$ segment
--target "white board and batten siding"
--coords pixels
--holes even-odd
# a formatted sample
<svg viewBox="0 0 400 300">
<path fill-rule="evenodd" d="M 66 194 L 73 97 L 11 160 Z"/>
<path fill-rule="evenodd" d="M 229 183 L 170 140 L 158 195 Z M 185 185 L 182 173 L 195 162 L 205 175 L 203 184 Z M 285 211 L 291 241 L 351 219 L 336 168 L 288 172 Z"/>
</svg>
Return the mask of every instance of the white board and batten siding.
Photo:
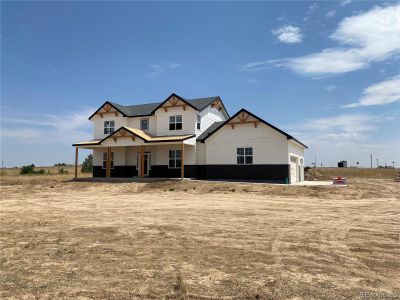
<svg viewBox="0 0 400 300">
<path fill-rule="evenodd" d="M 155 117 L 157 118 L 157 136 L 172 135 L 178 135 L 193 134 L 195 130 L 197 114 L 197 111 L 187 105 L 185 110 L 181 107 L 168 107 L 166 113 L 163 107 L 159 108 L 155 113 Z M 169 130 L 169 126 L 170 116 L 174 116 L 177 115 L 182 115 L 182 130 Z"/>
<path fill-rule="evenodd" d="M 196 137 L 202 134 L 205 130 L 213 124 L 213 123 L 227 120 L 226 116 L 225 115 L 222 110 L 217 109 L 219 108 L 214 108 L 209 105 L 199 113 L 201 118 L 201 124 L 200 129 L 199 131 L 196 126 Z"/>
<path fill-rule="evenodd" d="M 253 147 L 253 164 L 288 164 L 287 157 L 287 138 L 282 134 L 262 123 L 258 123 L 256 129 L 253 124 L 243 124 L 235 125 L 234 129 L 228 124 L 213 134 L 205 141 L 206 147 L 205 152 L 206 164 L 237 164 L 237 148 L 242 147 Z"/>
<path fill-rule="evenodd" d="M 205 143 L 197 142 L 196 145 L 196 155 L 197 165 L 205 165 L 206 163 L 206 145 Z"/>
<path fill-rule="evenodd" d="M 145 116 L 143 117 L 131 117 L 127 118 L 127 126 L 132 128 L 141 129 L 141 119 L 148 119 L 149 129 L 146 131 L 153 135 L 157 135 L 157 120 L 156 116 Z"/>
<path fill-rule="evenodd" d="M 102 119 L 98 114 L 94 116 L 91 120 L 93 123 L 94 128 L 93 137 L 95 139 L 102 139 L 109 135 L 108 134 L 104 134 L 104 122 L 107 121 L 115 121 L 114 126 L 115 130 L 123 126 L 128 126 L 127 123 L 127 119 L 129 119 L 124 117 L 119 112 L 117 117 L 114 113 L 110 113 L 108 114 L 104 114 Z"/>
</svg>

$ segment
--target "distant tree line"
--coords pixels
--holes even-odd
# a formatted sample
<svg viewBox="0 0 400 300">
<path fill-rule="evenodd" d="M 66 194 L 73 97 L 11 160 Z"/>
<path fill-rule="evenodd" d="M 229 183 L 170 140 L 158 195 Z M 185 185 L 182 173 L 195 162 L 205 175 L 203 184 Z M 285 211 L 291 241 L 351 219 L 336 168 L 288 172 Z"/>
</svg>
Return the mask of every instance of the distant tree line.
<svg viewBox="0 0 400 300">
<path fill-rule="evenodd" d="M 93 168 L 93 155 L 89 154 L 85 159 L 81 166 L 81 172 L 84 173 L 88 173 L 92 172 Z M 20 174 L 45 174 L 46 172 L 44 169 L 35 170 L 35 165 L 33 164 L 29 164 L 31 165 L 22 166 L 20 170 Z M 58 163 L 53 165 L 55 166 L 53 167 L 58 167 L 58 174 L 68 174 L 68 170 L 62 167 L 72 166 L 65 163 Z M 51 174 L 50 169 L 47 169 L 47 174 Z"/>
</svg>

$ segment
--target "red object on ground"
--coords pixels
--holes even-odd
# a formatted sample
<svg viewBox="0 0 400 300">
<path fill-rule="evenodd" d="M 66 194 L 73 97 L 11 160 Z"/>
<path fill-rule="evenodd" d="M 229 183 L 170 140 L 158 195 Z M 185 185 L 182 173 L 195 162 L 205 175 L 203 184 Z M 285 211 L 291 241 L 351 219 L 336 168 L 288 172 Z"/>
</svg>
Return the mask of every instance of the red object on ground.
<svg viewBox="0 0 400 300">
<path fill-rule="evenodd" d="M 346 178 L 343 178 L 340 176 L 333 178 L 333 184 L 343 184 L 343 185 L 347 184 Z"/>
</svg>

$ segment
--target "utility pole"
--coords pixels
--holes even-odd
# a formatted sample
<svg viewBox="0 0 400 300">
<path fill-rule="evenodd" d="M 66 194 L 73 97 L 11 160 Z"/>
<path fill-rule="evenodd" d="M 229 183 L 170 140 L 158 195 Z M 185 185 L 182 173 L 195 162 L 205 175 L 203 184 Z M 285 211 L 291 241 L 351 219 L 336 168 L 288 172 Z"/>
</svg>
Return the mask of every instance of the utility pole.
<svg viewBox="0 0 400 300">
<path fill-rule="evenodd" d="M 393 168 L 395 168 L 394 165 L 395 165 L 395 161 L 392 161 Z"/>
<path fill-rule="evenodd" d="M 371 165 L 370 163 L 371 166 L 371 170 L 373 166 L 372 165 L 372 161 L 373 157 L 372 159 L 372 154 L 371 152 L 370 159 Z"/>
<path fill-rule="evenodd" d="M 315 160 L 314 163 L 316 169 L 317 167 L 317 158 L 315 154 Z"/>
<path fill-rule="evenodd" d="M 376 159 L 377 165 L 377 169 L 379 166 L 379 161 L 380 160 Z"/>
</svg>

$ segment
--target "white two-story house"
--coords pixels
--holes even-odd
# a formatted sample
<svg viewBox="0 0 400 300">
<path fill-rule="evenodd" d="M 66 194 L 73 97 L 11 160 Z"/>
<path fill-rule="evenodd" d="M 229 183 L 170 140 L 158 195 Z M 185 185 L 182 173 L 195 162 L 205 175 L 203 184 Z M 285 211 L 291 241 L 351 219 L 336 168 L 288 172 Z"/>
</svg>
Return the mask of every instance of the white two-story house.
<svg viewBox="0 0 400 300">
<path fill-rule="evenodd" d="M 304 151 L 307 147 L 295 138 L 246 110 L 242 109 L 230 117 L 220 97 L 213 97 L 194 99 L 187 99 L 172 93 L 164 102 L 125 106 L 107 101 L 89 117 L 94 126 L 93 140 L 73 144 L 76 148 L 76 161 L 78 156 L 78 148 L 93 149 L 93 177 L 183 177 L 205 179 L 222 179 L 261 180 L 277 182 L 296 182 L 304 180 Z"/>
</svg>

